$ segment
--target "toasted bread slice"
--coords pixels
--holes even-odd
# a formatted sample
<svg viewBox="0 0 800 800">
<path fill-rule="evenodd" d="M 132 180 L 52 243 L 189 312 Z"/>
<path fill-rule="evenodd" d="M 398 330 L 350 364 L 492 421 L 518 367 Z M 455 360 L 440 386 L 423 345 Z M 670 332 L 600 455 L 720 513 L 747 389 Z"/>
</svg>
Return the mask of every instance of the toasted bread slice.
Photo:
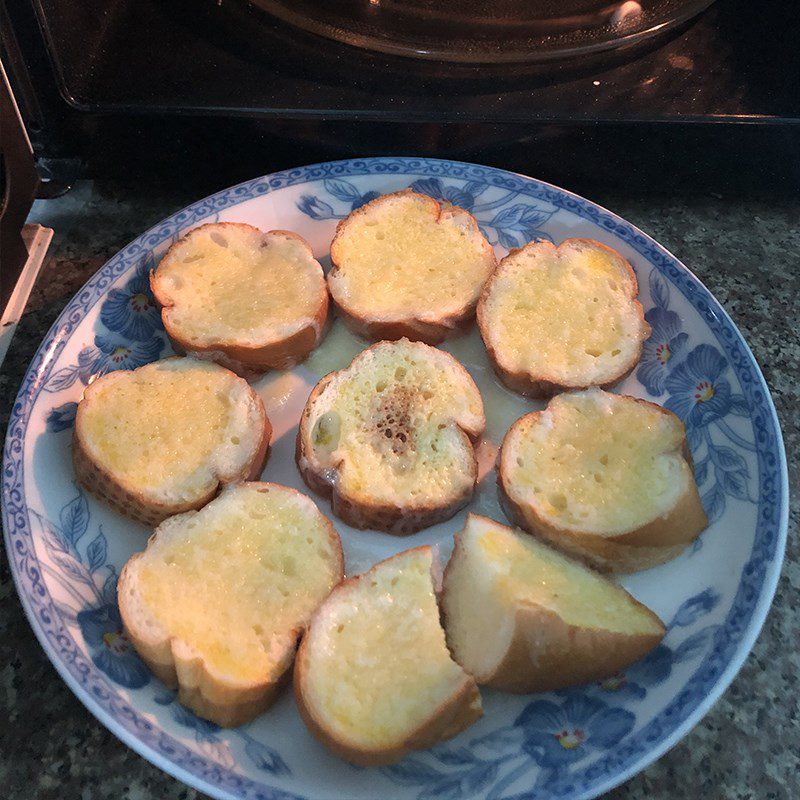
<svg viewBox="0 0 800 800">
<path fill-rule="evenodd" d="M 479 229 L 476 221 L 466 210 L 453 206 L 444 207 L 430 197 L 408 190 L 379 197 L 356 210 L 340 223 L 331 246 L 332 269 L 328 276 L 328 286 L 339 313 L 354 332 L 368 339 L 398 339 L 402 337 L 434 344 L 465 327 L 473 318 L 481 288 L 496 264 L 493 249 Z"/>
<path fill-rule="evenodd" d="M 472 443 L 486 427 L 480 393 L 463 367 L 448 354 L 432 347 L 404 339 L 397 342 L 381 342 L 360 353 L 346 369 L 327 375 L 312 391 L 300 420 L 297 443 L 297 466 L 309 487 L 331 498 L 333 512 L 351 526 L 371 528 L 404 535 L 448 518 L 469 501 L 477 481 L 477 463 Z"/>
<path fill-rule="evenodd" d="M 637 298 L 638 287 L 636 277 L 628 262 L 616 251 L 593 240 L 569 239 L 557 247 L 546 241 L 532 242 L 520 249 L 511 251 L 501 262 L 485 286 L 478 305 L 478 324 L 491 361 L 499 377 L 512 390 L 534 397 L 547 397 L 560 391 L 595 386 L 610 387 L 630 373 L 640 359 L 643 345 L 651 332 Z"/>
<path fill-rule="evenodd" d="M 627 572 L 653 567 L 678 555 L 708 525 L 689 460 L 683 423 L 671 412 L 655 404 L 593 389 L 554 397 L 545 410 L 522 416 L 509 430 L 500 449 L 499 486 L 510 518 L 518 525 L 603 570 Z"/>
<path fill-rule="evenodd" d="M 530 537 L 484 517 L 469 514 L 464 530 L 456 536 L 456 546 L 444 574 L 442 601 L 448 644 L 455 660 L 474 676 L 478 684 L 516 693 L 544 692 L 604 679 L 629 666 L 657 646 L 666 632 L 660 619 L 625 590 L 598 573 Z"/>
<path fill-rule="evenodd" d="M 161 308 L 164 326 L 177 350 L 217 361 L 241 374 L 288 368 L 306 357 L 322 338 L 328 310 L 328 294 L 322 269 L 307 242 L 291 232 L 276 230 L 265 233 L 251 225 L 236 223 L 204 224 L 193 229 L 171 246 L 151 276 L 151 288 Z"/>
<path fill-rule="evenodd" d="M 73 465 L 80 484 L 125 515 L 153 526 L 171 515 L 202 507 L 216 494 L 220 485 L 258 477 L 263 469 L 272 430 L 261 399 L 243 379 L 219 365 L 190 358 L 169 358 L 129 371 L 117 371 L 99 378 L 87 387 L 78 406 L 73 439 Z"/>
<path fill-rule="evenodd" d="M 161 681 L 179 691 L 179 700 L 197 714 L 222 726 L 235 726 L 254 718 L 271 704 L 293 660 L 297 643 L 312 614 L 343 576 L 342 544 L 330 521 L 320 513 L 311 499 L 292 489 L 272 483 L 245 483 L 227 488 L 203 509 L 168 518 L 157 528 L 145 551 L 134 555 L 123 568 L 118 585 L 119 606 L 124 625 L 138 653 Z"/>
<path fill-rule="evenodd" d="M 295 696 L 300 714 L 314 736 L 339 756 L 360 766 L 395 763 L 412 750 L 425 748 L 459 733 L 482 715 L 481 700 L 475 681 L 451 659 L 440 623 L 432 576 L 433 554 L 430 547 L 419 547 L 394 556 L 338 586 L 316 612 L 298 651 L 294 675 Z"/>
</svg>

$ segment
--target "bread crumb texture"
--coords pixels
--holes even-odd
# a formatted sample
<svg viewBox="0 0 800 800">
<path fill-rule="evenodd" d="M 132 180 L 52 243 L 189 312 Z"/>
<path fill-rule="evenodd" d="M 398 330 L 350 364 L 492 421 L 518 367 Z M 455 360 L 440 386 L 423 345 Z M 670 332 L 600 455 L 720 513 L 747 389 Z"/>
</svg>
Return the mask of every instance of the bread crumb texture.
<svg viewBox="0 0 800 800">
<path fill-rule="evenodd" d="M 633 302 L 637 288 L 631 273 L 621 265 L 621 257 L 612 251 L 591 246 L 579 240 L 572 240 L 560 248 L 544 243 L 535 243 L 512 253 L 499 264 L 484 300 L 482 333 L 504 369 L 570 385 L 583 386 L 604 381 L 622 372 L 636 358 L 647 332 L 638 303 Z"/>
<path fill-rule="evenodd" d="M 281 661 L 287 645 L 340 578 L 340 561 L 331 527 L 310 499 L 296 492 L 274 484 L 244 484 L 228 490 L 200 511 L 171 518 L 161 525 L 157 535 L 137 564 L 140 596 L 149 614 L 168 634 L 189 644 L 212 670 L 245 681 L 277 677 L 287 668 Z"/>
<path fill-rule="evenodd" d="M 464 679 L 464 671 L 450 658 L 440 620 L 431 577 L 432 556 L 429 547 L 409 551 L 384 562 L 332 596 L 315 619 L 310 633 L 308 665 L 305 690 L 319 713 L 333 724 L 338 734 L 354 745 L 372 750 L 392 745 L 430 719 L 436 708 L 446 702 Z"/>
<path fill-rule="evenodd" d="M 466 211 L 449 209 L 440 217 L 440 206 L 426 196 L 409 193 L 380 198 L 351 215 L 342 226 L 332 248 L 332 256 L 337 268 L 328 279 L 334 299 L 351 309 L 364 308 L 367 316 L 380 319 L 437 318 L 475 303 L 481 288 L 494 264 L 491 249 Z"/>
<path fill-rule="evenodd" d="M 221 224 L 197 228 L 172 248 L 156 270 L 160 297 L 173 307 L 169 311 L 171 325 L 198 346 L 209 346 L 221 341 L 280 339 L 290 335 L 308 323 L 318 311 L 321 295 L 325 291 L 322 271 L 305 242 L 278 232 L 265 233 L 249 225 Z"/>
<path fill-rule="evenodd" d="M 670 510 L 692 480 L 691 471 L 680 450 L 684 437 L 683 425 L 674 415 L 635 399 L 594 389 L 559 396 L 552 400 L 545 411 L 525 417 L 512 429 L 504 446 L 509 450 L 503 464 L 508 471 L 503 482 L 514 499 L 531 504 L 548 520 L 563 528 L 611 535 L 636 529 Z"/>
<path fill-rule="evenodd" d="M 395 343 L 382 343 L 366 351 L 329 383 L 311 407 L 308 426 L 315 456 L 323 466 L 338 466 L 340 490 L 352 494 L 368 492 L 375 501 L 390 504 L 409 501 L 418 504 L 440 501 L 444 489 L 448 495 L 453 487 L 472 482 L 472 448 L 459 427 L 483 429 L 483 408 L 479 393 L 471 379 L 449 355 L 426 345 L 401 340 Z"/>
</svg>

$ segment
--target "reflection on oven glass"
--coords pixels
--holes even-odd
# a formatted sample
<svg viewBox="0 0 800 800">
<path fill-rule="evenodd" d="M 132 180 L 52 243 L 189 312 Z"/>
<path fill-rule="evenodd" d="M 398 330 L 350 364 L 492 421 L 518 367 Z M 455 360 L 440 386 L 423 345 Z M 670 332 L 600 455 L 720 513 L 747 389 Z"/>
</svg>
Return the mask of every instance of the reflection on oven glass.
<svg viewBox="0 0 800 800">
<path fill-rule="evenodd" d="M 353 45 L 395 54 L 465 62 L 543 61 L 609 49 L 662 33 L 687 20 L 709 5 L 712 0 L 652 0 L 646 3 L 630 0 L 497 0 L 490 4 L 476 0 L 343 0 L 333 4 L 316 0 L 254 0 L 255 4 L 276 16 L 306 30 Z"/>
</svg>

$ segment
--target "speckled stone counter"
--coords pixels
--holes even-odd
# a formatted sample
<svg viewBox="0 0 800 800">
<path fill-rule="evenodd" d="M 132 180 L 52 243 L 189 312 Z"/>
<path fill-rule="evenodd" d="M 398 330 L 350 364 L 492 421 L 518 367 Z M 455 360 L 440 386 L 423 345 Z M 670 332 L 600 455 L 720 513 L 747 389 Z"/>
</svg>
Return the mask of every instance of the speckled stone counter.
<svg viewBox="0 0 800 800">
<path fill-rule="evenodd" d="M 749 343 L 771 389 L 781 422 L 790 466 L 790 487 L 797 488 L 800 475 L 800 369 L 800 200 L 717 197 L 606 196 L 595 193 L 591 197 L 641 227 L 682 259 L 707 285 L 733 317 Z M 775 602 L 760 638 L 738 677 L 707 717 L 680 744 L 644 772 L 608 795 L 612 800 L 732 799 L 739 800 L 795 800 L 800 797 L 800 685 L 800 616 L 795 609 L 800 578 L 797 492 L 792 498 L 788 550 Z M 204 797 L 166 775 L 127 748 L 91 716 L 65 686 L 39 646 L 22 612 L 3 552 L 0 558 L 0 796 L 8 800 L 113 798 L 117 800 L 173 800 Z M 36 286 L 0 374 L 0 428 L 4 437 L 8 416 L 23 373 L 44 334 L 72 294 L 114 252 L 159 219 L 215 188 L 187 191 L 156 189 L 132 182 L 128 185 L 85 184 L 38 210 L 39 219 L 57 230 L 47 263 Z"/>
</svg>

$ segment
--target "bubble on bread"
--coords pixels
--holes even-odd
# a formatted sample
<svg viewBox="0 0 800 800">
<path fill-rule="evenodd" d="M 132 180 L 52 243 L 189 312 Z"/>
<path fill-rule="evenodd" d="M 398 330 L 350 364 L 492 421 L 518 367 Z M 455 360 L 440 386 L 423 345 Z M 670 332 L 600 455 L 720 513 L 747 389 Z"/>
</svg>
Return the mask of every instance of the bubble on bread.
<svg viewBox="0 0 800 800">
<path fill-rule="evenodd" d="M 135 585 L 145 612 L 166 634 L 189 645 L 212 671 L 243 682 L 277 678 L 287 667 L 298 632 L 341 577 L 340 555 L 332 528 L 309 498 L 283 486 L 255 483 L 229 488 L 202 510 L 168 519 L 157 530 L 157 535 L 135 566 Z"/>
<path fill-rule="evenodd" d="M 382 197 L 352 214 L 341 227 L 332 247 L 332 256 L 337 267 L 329 276 L 330 291 L 336 301 L 366 317 L 379 319 L 438 318 L 476 303 L 480 289 L 494 265 L 491 249 L 466 211 L 450 207 L 441 213 L 437 202 L 413 192 Z"/>
<path fill-rule="evenodd" d="M 249 225 L 223 223 L 198 227 L 172 247 L 156 271 L 160 297 L 169 307 L 170 324 L 196 346 L 210 346 L 221 341 L 267 341 L 284 338 L 308 325 L 316 325 L 315 316 L 319 308 L 321 295 L 325 292 L 323 275 L 307 244 L 298 238 L 278 232 L 265 233 Z"/>
<path fill-rule="evenodd" d="M 303 690 L 317 717 L 338 737 L 352 746 L 373 750 L 402 743 L 435 713 L 436 709 L 450 699 L 466 678 L 464 672 L 451 658 L 446 646 L 431 576 L 432 556 L 429 547 L 405 552 L 376 566 L 353 584 L 346 585 L 332 595 L 315 619 L 309 635 Z"/>
<path fill-rule="evenodd" d="M 382 343 L 362 353 L 349 368 L 336 374 L 309 408 L 308 424 L 315 457 L 323 467 L 337 467 L 339 489 L 353 493 L 367 492 L 376 501 L 391 504 L 409 502 L 422 504 L 441 501 L 442 495 L 471 488 L 474 478 L 474 457 L 471 444 L 459 426 L 483 428 L 483 408 L 479 393 L 469 377 L 449 355 L 426 345 L 402 341 Z"/>
<path fill-rule="evenodd" d="M 622 373 L 637 357 L 648 331 L 639 306 L 634 300 L 636 285 L 621 257 L 613 251 L 582 240 L 570 240 L 558 249 L 546 242 L 532 243 L 512 253 L 502 261 L 489 286 L 482 310 L 482 333 L 503 369 L 574 387 L 605 383 Z"/>
<path fill-rule="evenodd" d="M 552 400 L 544 411 L 524 418 L 513 427 L 504 445 L 503 464 L 505 486 L 514 500 L 531 505 L 546 519 L 562 528 L 611 535 L 633 530 L 670 511 L 693 478 L 689 467 L 680 450 L 684 437 L 683 425 L 674 415 L 650 404 L 640 402 L 633 398 L 611 394 L 598 389 L 562 394 Z"/>
<path fill-rule="evenodd" d="M 88 389 L 76 425 L 85 449 L 101 467 L 129 486 L 143 492 L 174 500 L 192 499 L 215 485 L 218 472 L 236 472 L 252 460 L 259 443 L 255 438 L 261 420 L 247 384 L 228 370 L 211 363 L 185 358 L 156 362 L 130 372 L 114 373 L 93 383 Z"/>
</svg>

